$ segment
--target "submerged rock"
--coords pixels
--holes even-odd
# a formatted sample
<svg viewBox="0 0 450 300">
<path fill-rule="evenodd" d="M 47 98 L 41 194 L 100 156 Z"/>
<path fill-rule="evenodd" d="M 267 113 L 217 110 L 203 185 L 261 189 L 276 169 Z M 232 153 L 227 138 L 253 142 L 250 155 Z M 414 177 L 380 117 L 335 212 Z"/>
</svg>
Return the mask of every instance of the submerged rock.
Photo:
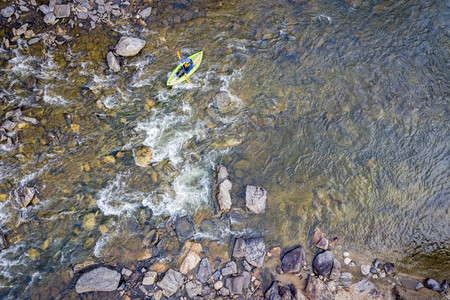
<svg viewBox="0 0 450 300">
<path fill-rule="evenodd" d="M 121 56 L 132 56 L 137 55 L 146 44 L 146 41 L 137 38 L 129 37 L 121 37 L 121 38 L 115 48 L 116 53 Z"/>
<path fill-rule="evenodd" d="M 175 230 L 178 235 L 180 240 L 185 240 L 193 235 L 196 231 L 195 226 L 190 217 L 186 216 L 180 218 L 175 221 Z"/>
<path fill-rule="evenodd" d="M 119 72 L 120 70 L 120 64 L 118 60 L 111 50 L 107 55 L 107 59 L 108 67 L 114 72 Z"/>
<path fill-rule="evenodd" d="M 266 253 L 264 240 L 261 236 L 260 238 L 256 238 L 242 239 L 238 238 L 235 243 L 233 251 L 233 256 L 237 258 L 245 257 L 246 261 L 251 265 L 256 267 L 260 267 L 263 265 L 264 259 Z"/>
<path fill-rule="evenodd" d="M 138 14 L 141 18 L 145 20 L 146 19 L 151 15 L 152 8 L 150 7 L 148 7 L 144 9 L 139 12 Z"/>
<path fill-rule="evenodd" d="M 299 273 L 303 268 L 305 264 L 306 260 L 306 254 L 304 248 L 301 246 L 299 246 L 294 249 L 288 252 L 283 256 L 282 261 L 282 270 L 286 273 Z"/>
<path fill-rule="evenodd" d="M 148 166 L 152 158 L 153 154 L 149 147 L 145 146 L 144 146 L 140 148 L 135 152 L 135 156 L 136 164 L 139 166 L 144 167 Z"/>
<path fill-rule="evenodd" d="M 10 6 L 4 8 L 0 11 L 1 13 L 1 14 L 4 18 L 8 18 L 12 16 L 13 15 L 15 11 L 14 7 Z"/>
<path fill-rule="evenodd" d="M 116 290 L 118 288 L 121 277 L 120 273 L 114 270 L 104 267 L 100 267 L 93 270 L 83 274 L 77 281 L 75 288 L 78 293 L 82 293 L 94 291 L 102 291 L 107 292 Z"/>
<path fill-rule="evenodd" d="M 257 214 L 260 214 L 265 212 L 266 207 L 267 193 L 263 188 L 255 186 L 248 185 L 246 188 L 246 205 L 249 210 Z"/>
<path fill-rule="evenodd" d="M 319 228 L 316 228 L 314 234 L 312 238 L 312 244 L 317 247 L 324 250 L 328 250 L 329 242 L 325 235 L 326 234 L 323 234 Z"/>
</svg>

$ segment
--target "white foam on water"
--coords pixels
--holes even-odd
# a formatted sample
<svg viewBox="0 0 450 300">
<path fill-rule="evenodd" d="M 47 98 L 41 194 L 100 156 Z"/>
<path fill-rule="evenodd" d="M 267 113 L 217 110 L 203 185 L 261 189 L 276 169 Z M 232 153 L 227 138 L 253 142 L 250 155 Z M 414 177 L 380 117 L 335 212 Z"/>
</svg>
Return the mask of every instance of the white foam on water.
<svg viewBox="0 0 450 300">
<path fill-rule="evenodd" d="M 171 186 L 172 190 L 160 190 L 150 195 L 143 200 L 142 204 L 152 209 L 153 213 L 156 215 L 166 214 L 172 216 L 185 215 L 194 212 L 204 205 L 208 205 L 209 199 L 210 198 L 211 180 L 208 170 L 204 168 L 198 167 L 186 166 L 179 176 L 176 177 Z"/>
<path fill-rule="evenodd" d="M 101 256 L 101 252 L 106 245 L 107 242 L 109 241 L 110 237 L 108 234 L 105 234 L 99 239 L 97 241 L 94 248 L 94 256 L 98 258 L 102 257 Z"/>
<path fill-rule="evenodd" d="M 135 192 L 127 192 L 127 184 L 126 180 L 129 175 L 130 174 L 118 173 L 112 182 L 108 184 L 105 188 L 101 189 L 97 194 L 97 205 L 102 211 L 106 215 L 114 215 L 118 216 L 124 214 L 130 214 L 138 208 L 140 204 L 141 193 Z"/>
<path fill-rule="evenodd" d="M 23 253 L 23 243 L 17 243 L 19 244 L 9 246 L 1 251 L 0 252 L 0 276 L 5 278 L 12 279 L 17 275 L 16 272 L 11 272 L 11 268 L 17 267 L 21 265 L 26 267 L 26 263 L 23 262 L 23 255 L 17 258 L 12 259 L 11 257 L 15 257 L 17 253 Z"/>
<path fill-rule="evenodd" d="M 58 95 L 56 95 L 52 92 L 48 92 L 48 90 L 46 86 L 44 89 L 43 99 L 46 103 L 59 106 L 64 106 L 68 104 L 68 103 L 62 96 Z"/>
<path fill-rule="evenodd" d="M 180 153 L 184 144 L 195 136 L 196 134 L 194 129 L 188 127 L 185 123 L 189 120 L 189 116 L 172 113 L 165 114 L 155 113 L 148 121 L 138 124 L 135 131 L 145 131 L 146 137 L 143 144 L 150 147 L 154 155 L 153 154 L 152 162 L 159 162 L 165 159 L 169 159 L 173 165 L 179 164 L 182 160 Z"/>
</svg>

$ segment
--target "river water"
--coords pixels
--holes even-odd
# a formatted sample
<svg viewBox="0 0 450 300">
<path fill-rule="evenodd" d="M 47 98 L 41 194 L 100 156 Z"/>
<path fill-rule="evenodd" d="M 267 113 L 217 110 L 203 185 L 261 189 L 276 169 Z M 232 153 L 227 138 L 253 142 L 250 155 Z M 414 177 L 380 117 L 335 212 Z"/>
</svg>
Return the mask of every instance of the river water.
<svg viewBox="0 0 450 300">
<path fill-rule="evenodd" d="M 75 28 L 72 40 L 55 49 L 19 42 L 19 48 L 9 51 L 2 48 L 0 66 L 2 113 L 21 106 L 25 114 L 37 118 L 41 125 L 18 129 L 19 144 L 11 148 L 2 145 L 0 151 L 0 193 L 8 195 L 0 204 L 0 224 L 11 245 L 0 253 L 0 299 L 71 297 L 72 267 L 87 261 L 127 264 L 137 260 L 144 250 L 142 242 L 149 230 L 185 214 L 199 220 L 214 215 L 213 185 L 215 165 L 222 164 L 228 168 L 232 185 L 233 206 L 245 208 L 245 185 L 250 184 L 264 187 L 269 194 L 267 211 L 263 217 L 252 217 L 245 232 L 264 236 L 268 245 L 287 247 L 301 242 L 310 254 L 315 251 L 308 242 L 316 225 L 330 236 L 338 236 L 345 249 L 371 252 L 373 256 L 391 260 L 403 272 L 442 279 L 449 276 L 450 247 L 449 56 L 450 3 L 446 1 L 356 1 L 347 3 L 343 1 L 206 1 L 156 2 L 148 29 L 135 24 L 89 32 Z M 147 45 L 139 55 L 122 61 L 124 68 L 117 75 L 106 69 L 105 60 L 107 50 L 124 34 L 146 39 Z M 179 48 L 184 57 L 203 49 L 203 63 L 189 83 L 167 88 L 164 82 L 177 63 L 176 52 Z M 18 203 L 18 190 L 24 186 L 36 187 L 41 203 L 22 209 Z M 133 152 L 142 145 L 149 146 L 153 153 L 151 166 L 144 168 L 136 166 Z M 21 83 L 31 74 L 37 79 L 37 87 L 30 91 Z M 34 98 L 40 88 L 43 92 L 41 101 Z M 214 239 L 218 232 L 202 232 Z"/>
</svg>

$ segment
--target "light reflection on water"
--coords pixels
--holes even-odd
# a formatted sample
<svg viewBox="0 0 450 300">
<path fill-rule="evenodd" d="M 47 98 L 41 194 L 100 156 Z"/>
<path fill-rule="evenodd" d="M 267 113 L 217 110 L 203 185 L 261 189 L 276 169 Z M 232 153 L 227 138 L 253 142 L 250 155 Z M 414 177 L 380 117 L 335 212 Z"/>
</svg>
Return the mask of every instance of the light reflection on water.
<svg viewBox="0 0 450 300">
<path fill-rule="evenodd" d="M 136 242 L 145 232 L 146 226 L 158 224 L 159 220 L 140 222 L 139 217 L 148 218 L 148 207 L 157 207 L 170 199 L 186 199 L 186 209 L 199 207 L 191 201 L 211 202 L 211 195 L 204 190 L 212 185 L 212 167 L 220 162 L 228 167 L 233 185 L 234 206 L 244 207 L 245 184 L 257 184 L 269 192 L 269 202 L 265 217 L 249 226 L 266 237 L 267 244 L 285 247 L 300 242 L 307 247 L 311 232 L 316 225 L 331 235 L 337 235 L 345 246 L 369 250 L 380 257 L 395 258 L 402 270 L 440 277 L 448 277 L 449 235 L 449 185 L 448 72 L 446 65 L 448 38 L 445 34 L 449 7 L 432 2 L 399 1 L 392 5 L 382 2 L 355 10 L 342 2 L 321 2 L 305 3 L 270 1 L 225 3 L 221 6 L 206 1 L 191 3 L 183 12 L 182 20 L 191 20 L 165 29 L 156 20 L 151 31 L 144 31 L 141 37 L 157 40 L 159 29 L 167 42 L 150 44 L 140 56 L 130 59 L 132 68 L 123 70 L 123 74 L 95 77 L 96 67 L 88 61 L 96 57 L 74 54 L 87 69 L 79 73 L 73 60 L 67 69 L 57 69 L 54 76 L 70 83 L 54 99 L 64 98 L 66 108 L 54 108 L 58 112 L 73 112 L 73 106 L 86 139 L 64 147 L 71 148 L 30 184 L 45 185 L 41 201 L 56 201 L 54 206 L 39 206 L 30 210 L 24 223 L 18 230 L 27 249 L 40 249 L 50 235 L 55 236 L 49 247 L 42 250 L 40 260 L 28 262 L 27 266 L 3 267 L 7 272 L 19 274 L 15 284 L 0 295 L 18 295 L 36 270 L 66 273 L 68 268 L 93 256 L 113 259 L 138 247 Z M 189 84 L 168 90 L 164 85 L 169 66 L 174 63 L 177 48 L 185 55 L 201 49 L 206 52 L 202 67 Z M 121 193 L 132 203 L 133 219 L 101 212 L 92 231 L 83 230 L 83 216 L 99 211 L 97 202 L 102 200 L 120 201 Z M 114 165 L 101 165 L 103 156 L 129 150 L 131 145 L 154 145 L 156 164 L 146 169 L 136 167 L 131 153 Z M 112 194 L 113 199 L 98 199 L 98 193 L 124 184 L 115 181 L 125 173 L 134 175 L 126 180 L 127 192 Z M 172 125 L 163 143 L 172 147 L 156 146 L 152 133 L 157 127 L 147 129 L 150 124 Z M 115 230 L 117 226 L 134 240 L 132 248 L 122 250 Z M 231 112 L 217 108 L 216 94 L 226 92 L 230 97 Z M 180 187 L 180 182 L 188 182 L 185 170 L 194 170 L 201 188 Z M 162 21 L 180 12 L 177 5 L 160 9 Z M 243 142 L 233 147 L 218 150 L 215 146 L 232 139 Z M 116 234 L 111 243 L 99 229 L 100 223 Z M 151 113 L 142 107 L 150 97 L 159 101 Z M 139 84 L 130 84 L 134 66 L 141 74 Z M 70 280 L 60 279 L 54 288 L 60 291 L 69 286 Z M 91 162 L 93 170 L 86 174 L 80 167 L 86 160 Z M 0 74 L 5 81 L 18 79 L 10 72 Z M 45 82 L 55 94 L 59 87 L 47 78 Z M 12 282 L 9 278 L 0 277 L 0 287 Z M 102 90 L 102 83 L 109 80 L 115 83 Z M 151 180 L 153 170 L 159 175 L 157 182 Z M 99 109 L 97 100 L 106 104 L 107 109 Z M 29 258 L 18 254 L 10 261 Z M 8 187 L 2 175 L 1 189 Z M 195 8 L 204 16 L 195 17 Z M 16 214 L 11 223 L 22 217 Z"/>
</svg>

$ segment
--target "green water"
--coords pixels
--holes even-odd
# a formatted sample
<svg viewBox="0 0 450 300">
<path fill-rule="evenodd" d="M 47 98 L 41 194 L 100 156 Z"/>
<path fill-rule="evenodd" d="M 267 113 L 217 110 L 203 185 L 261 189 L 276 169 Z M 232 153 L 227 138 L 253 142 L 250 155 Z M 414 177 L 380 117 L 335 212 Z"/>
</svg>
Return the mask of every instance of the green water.
<svg viewBox="0 0 450 300">
<path fill-rule="evenodd" d="M 268 246 L 287 247 L 297 243 L 303 244 L 311 255 L 314 250 L 308 242 L 316 225 L 330 236 L 338 236 L 345 249 L 368 250 L 376 257 L 392 260 L 401 271 L 440 279 L 449 278 L 449 164 L 449 5 L 433 1 L 365 1 L 356 9 L 343 1 L 228 1 L 156 2 L 146 30 L 133 23 L 115 30 L 101 29 L 89 33 L 76 29 L 80 36 L 54 50 L 38 45 L 11 52 L 1 51 L 2 113 L 21 105 L 26 114 L 37 118 L 42 124 L 18 130 L 19 147 L 0 150 L 0 194 L 7 194 L 7 199 L 0 203 L 0 224 L 8 236 L 10 247 L 0 253 L 0 296 L 7 298 L 76 298 L 72 266 L 89 261 L 132 266 L 145 251 L 144 241 L 152 227 L 167 233 L 167 216 L 191 215 L 197 223 L 214 215 L 213 188 L 213 167 L 219 163 L 227 166 L 233 186 L 233 206 L 245 208 L 245 185 L 252 184 L 264 187 L 269 194 L 267 214 L 249 218 L 248 227 L 255 235 L 263 235 Z M 147 45 L 138 56 L 122 60 L 123 70 L 117 75 L 108 71 L 105 61 L 108 46 L 113 46 L 122 34 L 146 39 Z M 168 74 L 177 63 L 176 50 L 186 56 L 200 50 L 205 51 L 202 66 L 188 83 L 169 90 L 165 85 Z M 37 187 L 41 203 L 22 210 L 17 203 L 17 190 L 24 185 Z M 133 150 L 142 145 L 150 146 L 155 157 L 150 167 L 140 168 L 134 164 Z M 29 91 L 22 83 L 31 72 L 37 79 L 36 91 Z M 179 249 L 176 241 L 167 238 L 163 250 L 175 256 Z M 216 96 L 224 92 L 229 99 L 229 106 L 219 107 Z M 45 89 L 43 100 L 35 101 L 37 89 Z M 116 162 L 105 162 L 112 155 Z M 70 123 L 80 125 L 78 132 Z"/>
</svg>

